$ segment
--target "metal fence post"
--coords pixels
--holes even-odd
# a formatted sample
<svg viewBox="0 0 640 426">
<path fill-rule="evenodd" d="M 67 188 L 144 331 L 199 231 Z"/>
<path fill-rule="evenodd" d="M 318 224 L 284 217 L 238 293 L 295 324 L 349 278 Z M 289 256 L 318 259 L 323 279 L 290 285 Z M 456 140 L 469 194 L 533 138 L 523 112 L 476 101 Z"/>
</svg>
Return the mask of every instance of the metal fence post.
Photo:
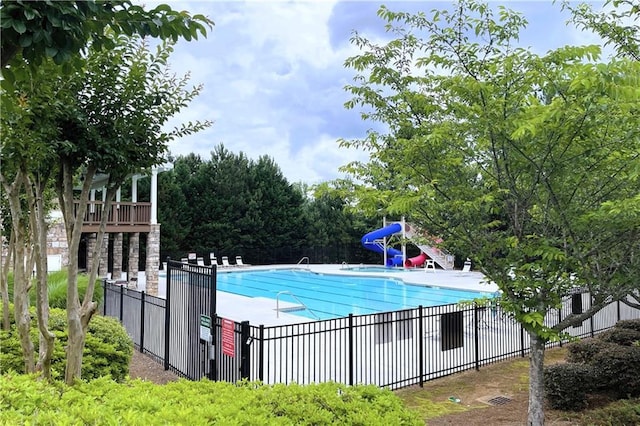
<svg viewBox="0 0 640 426">
<path fill-rule="evenodd" d="M 474 303 L 474 308 L 473 313 L 474 319 L 473 324 L 474 322 L 474 341 L 475 363 L 475 367 L 476 371 L 479 371 L 479 319 L 478 312 L 479 308 L 477 303 Z"/>
<path fill-rule="evenodd" d="M 521 357 L 525 357 L 524 338 L 524 329 L 521 325 L 520 327 L 520 334 L 521 352 Z"/>
<path fill-rule="evenodd" d="M 260 381 L 264 381 L 264 325 L 260 325 L 259 332 L 259 365 L 258 378 Z"/>
<path fill-rule="evenodd" d="M 617 321 L 620 321 L 621 319 L 621 303 L 619 299 L 616 301 L 617 309 Z"/>
<path fill-rule="evenodd" d="M 419 321 L 418 325 L 419 333 L 418 339 L 419 345 L 419 383 L 420 387 L 423 387 L 424 381 L 423 379 L 424 375 L 424 342 L 423 319 L 423 306 L 419 304 L 418 310 L 419 308 Z"/>
<path fill-rule="evenodd" d="M 241 379 L 250 379 L 250 348 L 251 342 L 250 329 L 250 325 L 249 321 L 243 321 L 240 323 L 241 327 L 241 364 L 240 369 Z"/>
<path fill-rule="evenodd" d="M 106 316 L 107 316 L 107 282 L 106 278 L 102 280 L 103 288 L 103 315 Z"/>
<path fill-rule="evenodd" d="M 146 301 L 145 297 L 146 293 L 143 291 L 141 293 L 140 320 L 140 346 L 139 351 L 144 354 L 144 342 L 145 320 L 145 309 Z"/>
<path fill-rule="evenodd" d="M 562 310 L 560 307 L 558 310 L 558 322 L 559 324 L 562 320 Z M 563 343 L 562 344 L 562 340 L 560 337 L 559 342 L 559 346 L 562 347 Z"/>
<path fill-rule="evenodd" d="M 348 347 L 349 355 L 348 353 L 349 359 L 348 363 L 349 365 L 349 385 L 352 386 L 353 384 L 354 369 L 353 366 L 353 358 L 354 354 L 353 353 L 353 315 L 354 314 L 350 313 L 348 319 L 348 325 L 349 329 L 348 336 Z"/>
<path fill-rule="evenodd" d="M 164 363 L 164 369 L 169 371 L 169 367 L 170 335 L 170 322 L 171 280 L 171 274 L 172 268 L 171 261 L 170 257 L 167 257 L 167 269 L 166 288 L 165 311 L 165 334 Z"/>
<path fill-rule="evenodd" d="M 124 286 L 121 285 L 120 288 L 120 304 L 119 315 L 119 319 L 122 324 L 123 321 L 123 312 L 124 308 L 123 304 L 124 296 Z"/>
<path fill-rule="evenodd" d="M 593 316 L 592 314 L 589 318 L 590 321 L 591 337 L 593 337 L 595 336 L 594 327 L 594 323 Z M 593 297 L 589 292 L 589 301 L 590 301 L 589 305 L 589 309 L 592 307 L 593 303 Z"/>
<path fill-rule="evenodd" d="M 212 264 L 211 271 L 211 288 L 209 292 L 210 298 L 211 325 L 212 323 L 211 331 L 212 347 L 211 345 L 212 354 L 210 354 L 209 365 L 211 380 L 217 381 L 219 378 L 217 368 L 218 355 L 222 353 L 219 347 L 217 338 L 218 322 L 216 300 L 217 287 L 216 276 L 217 266 Z"/>
</svg>

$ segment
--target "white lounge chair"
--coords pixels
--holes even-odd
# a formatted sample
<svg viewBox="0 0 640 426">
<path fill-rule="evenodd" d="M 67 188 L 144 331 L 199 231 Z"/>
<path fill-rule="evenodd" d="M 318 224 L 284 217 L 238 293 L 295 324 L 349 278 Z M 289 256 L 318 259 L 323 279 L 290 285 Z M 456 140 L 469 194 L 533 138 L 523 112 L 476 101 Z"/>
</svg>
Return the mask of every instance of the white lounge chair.
<svg viewBox="0 0 640 426">
<path fill-rule="evenodd" d="M 429 259 L 425 261 L 425 267 L 424 265 L 425 272 L 428 272 L 430 269 L 432 272 L 436 272 L 435 260 Z"/>
<path fill-rule="evenodd" d="M 203 257 L 198 257 L 197 260 L 197 265 L 201 266 L 205 266 Z"/>
<path fill-rule="evenodd" d="M 471 261 L 468 257 L 465 262 L 463 267 L 462 272 L 469 272 L 471 269 Z"/>
<path fill-rule="evenodd" d="M 225 267 L 230 267 L 231 265 L 229 263 L 228 258 L 227 256 L 223 256 L 222 259 L 222 266 Z"/>
<path fill-rule="evenodd" d="M 236 256 L 236 265 L 239 266 L 249 266 L 249 265 L 244 263 L 241 256 Z"/>
<path fill-rule="evenodd" d="M 181 263 L 189 263 L 188 258 L 181 258 Z"/>
<path fill-rule="evenodd" d="M 210 259 L 210 265 L 213 266 L 213 265 L 220 266 L 218 263 L 217 258 L 218 257 L 212 256 Z"/>
</svg>

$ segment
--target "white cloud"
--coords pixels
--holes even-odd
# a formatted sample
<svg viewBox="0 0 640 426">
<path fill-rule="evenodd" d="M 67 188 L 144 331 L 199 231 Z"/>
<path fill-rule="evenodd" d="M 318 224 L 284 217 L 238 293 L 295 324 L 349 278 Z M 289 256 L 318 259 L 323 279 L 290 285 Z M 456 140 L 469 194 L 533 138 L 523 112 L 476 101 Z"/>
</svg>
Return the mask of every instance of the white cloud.
<svg viewBox="0 0 640 426">
<path fill-rule="evenodd" d="M 355 159 L 366 160 L 365 153 L 339 148 L 337 138 L 364 138 L 366 130 L 375 124 L 360 121 L 359 111 L 346 111 L 342 105 L 350 96 L 342 89 L 356 75 L 353 70 L 344 69 L 344 59 L 359 52 L 348 41 L 352 30 L 357 29 L 374 41 L 383 42 L 385 35 L 382 21 L 374 15 L 380 3 L 369 2 L 303 1 L 215 1 L 169 2 L 174 9 L 204 14 L 216 22 L 206 39 L 179 43 L 170 59 L 173 70 L 180 74 L 190 71 L 193 84 L 204 83 L 202 94 L 172 122 L 200 120 L 214 120 L 214 125 L 205 131 L 172 143 L 169 148 L 175 156 L 195 152 L 208 159 L 213 148 L 222 142 L 228 150 L 237 153 L 241 151 L 251 158 L 267 155 L 273 158 L 290 182 L 314 183 L 339 177 L 339 167 Z M 524 35 L 523 44 L 532 46 L 539 54 L 560 45 L 600 42 L 589 35 L 565 26 L 567 15 L 560 16 L 560 8 L 546 3 L 516 3 L 507 5 L 523 10 L 530 22 L 531 29 Z M 393 10 L 417 10 L 421 3 L 393 3 Z M 422 8 L 428 11 L 435 7 L 447 7 L 444 3 L 439 5 L 430 4 Z"/>
</svg>

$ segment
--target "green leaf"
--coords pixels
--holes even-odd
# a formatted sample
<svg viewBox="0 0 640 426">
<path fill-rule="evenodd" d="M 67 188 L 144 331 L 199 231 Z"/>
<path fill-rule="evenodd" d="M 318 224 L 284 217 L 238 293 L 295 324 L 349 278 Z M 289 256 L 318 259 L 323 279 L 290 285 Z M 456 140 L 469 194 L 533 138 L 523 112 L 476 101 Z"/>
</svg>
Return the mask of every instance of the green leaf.
<svg viewBox="0 0 640 426">
<path fill-rule="evenodd" d="M 32 35 L 28 33 L 24 33 L 26 34 L 22 34 L 19 38 L 19 45 L 24 48 L 25 47 L 30 46 L 32 43 Z"/>
<path fill-rule="evenodd" d="M 13 29 L 19 34 L 23 34 L 26 30 L 26 26 L 24 22 L 16 20 L 13 20 L 11 21 Z"/>
<path fill-rule="evenodd" d="M 53 58 L 54 57 L 58 54 L 58 48 L 49 46 L 45 48 L 45 51 L 46 55 Z"/>
</svg>

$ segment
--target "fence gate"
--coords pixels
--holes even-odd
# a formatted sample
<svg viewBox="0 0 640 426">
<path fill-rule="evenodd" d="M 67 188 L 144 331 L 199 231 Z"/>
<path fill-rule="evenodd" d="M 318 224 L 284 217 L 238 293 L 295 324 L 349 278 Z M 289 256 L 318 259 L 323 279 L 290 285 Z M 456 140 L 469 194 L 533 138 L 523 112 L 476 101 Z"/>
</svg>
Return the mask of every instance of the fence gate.
<svg viewBox="0 0 640 426">
<path fill-rule="evenodd" d="M 207 377 L 213 380 L 217 379 L 213 341 L 208 334 L 215 338 L 215 327 L 211 327 L 211 333 L 205 332 L 205 328 L 214 321 L 216 289 L 216 266 L 209 267 L 168 260 L 167 265 L 167 280 L 165 322 L 165 369 L 171 369 L 184 376 L 194 380 Z"/>
<path fill-rule="evenodd" d="M 167 280 L 165 322 L 165 352 L 164 357 L 165 369 L 170 369 L 192 380 L 198 380 L 204 377 L 214 380 L 235 382 L 249 375 L 249 340 L 248 336 L 249 324 L 216 317 L 216 265 L 206 266 L 167 260 Z"/>
</svg>

